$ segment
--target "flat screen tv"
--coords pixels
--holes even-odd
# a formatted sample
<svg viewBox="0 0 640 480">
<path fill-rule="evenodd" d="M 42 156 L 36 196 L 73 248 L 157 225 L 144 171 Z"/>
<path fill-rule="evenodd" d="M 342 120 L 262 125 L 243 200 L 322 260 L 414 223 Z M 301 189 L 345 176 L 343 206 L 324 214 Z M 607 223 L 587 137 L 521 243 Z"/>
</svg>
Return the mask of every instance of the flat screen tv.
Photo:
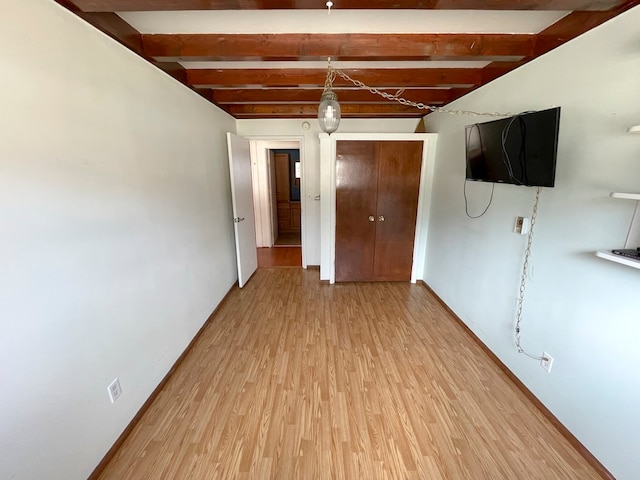
<svg viewBox="0 0 640 480">
<path fill-rule="evenodd" d="M 560 107 L 534 112 L 527 112 L 503 119 L 466 126 L 466 178 L 469 180 L 529 186 L 554 187 L 560 114 Z"/>
</svg>

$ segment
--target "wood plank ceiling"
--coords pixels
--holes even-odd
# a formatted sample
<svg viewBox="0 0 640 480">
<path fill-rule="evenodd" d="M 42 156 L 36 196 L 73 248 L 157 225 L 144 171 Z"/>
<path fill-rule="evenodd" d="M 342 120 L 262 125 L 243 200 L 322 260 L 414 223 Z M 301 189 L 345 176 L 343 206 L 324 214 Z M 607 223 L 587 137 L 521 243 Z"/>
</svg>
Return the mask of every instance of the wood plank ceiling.
<svg viewBox="0 0 640 480">
<path fill-rule="evenodd" d="M 327 58 L 331 57 L 332 65 L 368 85 L 395 94 L 401 89 L 403 98 L 433 106 L 442 106 L 580 35 L 638 4 L 639 0 L 337 0 L 329 13 L 324 0 L 55 0 L 62 5 L 238 119 L 253 118 L 315 118 L 326 75 Z M 426 111 L 383 99 L 338 77 L 333 84 L 345 118 L 420 118 Z"/>
</svg>

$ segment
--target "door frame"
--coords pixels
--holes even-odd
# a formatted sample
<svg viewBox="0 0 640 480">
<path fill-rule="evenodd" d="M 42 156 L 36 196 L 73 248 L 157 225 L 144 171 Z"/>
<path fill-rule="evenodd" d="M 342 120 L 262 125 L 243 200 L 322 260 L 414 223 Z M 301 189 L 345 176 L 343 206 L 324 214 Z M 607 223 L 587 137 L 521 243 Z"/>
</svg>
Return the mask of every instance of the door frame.
<svg viewBox="0 0 640 480">
<path fill-rule="evenodd" d="M 415 283 L 424 278 L 424 268 L 426 256 L 426 247 L 434 172 L 437 134 L 409 133 L 335 133 L 331 135 L 322 132 L 319 136 L 320 142 L 320 164 L 321 180 L 320 184 L 321 206 L 321 254 L 320 279 L 335 284 L 335 238 L 336 216 L 336 141 L 423 141 L 421 173 L 412 268 L 411 283 Z"/>
<path fill-rule="evenodd" d="M 302 268 L 307 268 L 306 237 L 307 234 L 306 229 L 305 212 L 307 207 L 307 197 L 305 175 L 305 136 L 274 136 L 244 135 L 244 137 L 250 141 L 251 146 L 252 164 L 254 171 L 257 167 L 257 163 L 263 157 L 262 152 L 257 152 L 263 148 L 265 152 L 276 149 L 299 149 L 300 153 L 301 173 L 300 185 L 301 207 L 301 240 Z M 269 211 L 273 213 L 273 195 L 269 195 Z M 268 186 L 270 193 L 273 193 L 275 188 L 270 181 Z M 262 219 L 257 219 L 256 223 L 260 222 L 262 226 Z M 271 165 L 267 165 L 268 170 Z M 269 228 L 273 231 L 273 226 Z"/>
</svg>

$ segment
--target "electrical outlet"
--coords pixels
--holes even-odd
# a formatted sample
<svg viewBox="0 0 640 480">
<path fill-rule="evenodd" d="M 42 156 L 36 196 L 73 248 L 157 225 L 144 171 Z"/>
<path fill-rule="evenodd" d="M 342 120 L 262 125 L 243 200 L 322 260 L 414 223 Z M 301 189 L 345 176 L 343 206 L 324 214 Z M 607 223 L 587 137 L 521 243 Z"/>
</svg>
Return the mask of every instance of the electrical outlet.
<svg viewBox="0 0 640 480">
<path fill-rule="evenodd" d="M 109 384 L 108 388 L 108 392 L 111 403 L 115 403 L 116 400 L 120 397 L 122 393 L 122 389 L 118 378 L 116 378 Z"/>
<path fill-rule="evenodd" d="M 550 373 L 553 363 L 554 359 L 548 353 L 544 352 L 543 353 L 542 358 L 540 362 L 541 367 L 547 371 L 547 373 Z"/>
</svg>

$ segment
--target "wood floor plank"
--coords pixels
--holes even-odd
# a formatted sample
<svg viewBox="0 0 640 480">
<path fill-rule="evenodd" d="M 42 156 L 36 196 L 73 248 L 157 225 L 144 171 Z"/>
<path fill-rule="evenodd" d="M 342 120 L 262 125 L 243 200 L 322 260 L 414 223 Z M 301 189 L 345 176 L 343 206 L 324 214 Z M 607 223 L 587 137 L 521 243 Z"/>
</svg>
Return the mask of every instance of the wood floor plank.
<svg viewBox="0 0 640 480">
<path fill-rule="evenodd" d="M 258 267 L 300 267 L 302 264 L 301 246 L 275 246 L 271 248 L 262 247 L 257 249 Z"/>
<path fill-rule="evenodd" d="M 432 480 L 497 479 L 542 479 L 585 480 L 601 478 L 423 286 L 399 283 L 320 284 L 317 271 L 292 268 L 260 268 L 245 288 L 234 290 L 99 478 L 103 480 L 207 479 L 428 479 Z"/>
</svg>

